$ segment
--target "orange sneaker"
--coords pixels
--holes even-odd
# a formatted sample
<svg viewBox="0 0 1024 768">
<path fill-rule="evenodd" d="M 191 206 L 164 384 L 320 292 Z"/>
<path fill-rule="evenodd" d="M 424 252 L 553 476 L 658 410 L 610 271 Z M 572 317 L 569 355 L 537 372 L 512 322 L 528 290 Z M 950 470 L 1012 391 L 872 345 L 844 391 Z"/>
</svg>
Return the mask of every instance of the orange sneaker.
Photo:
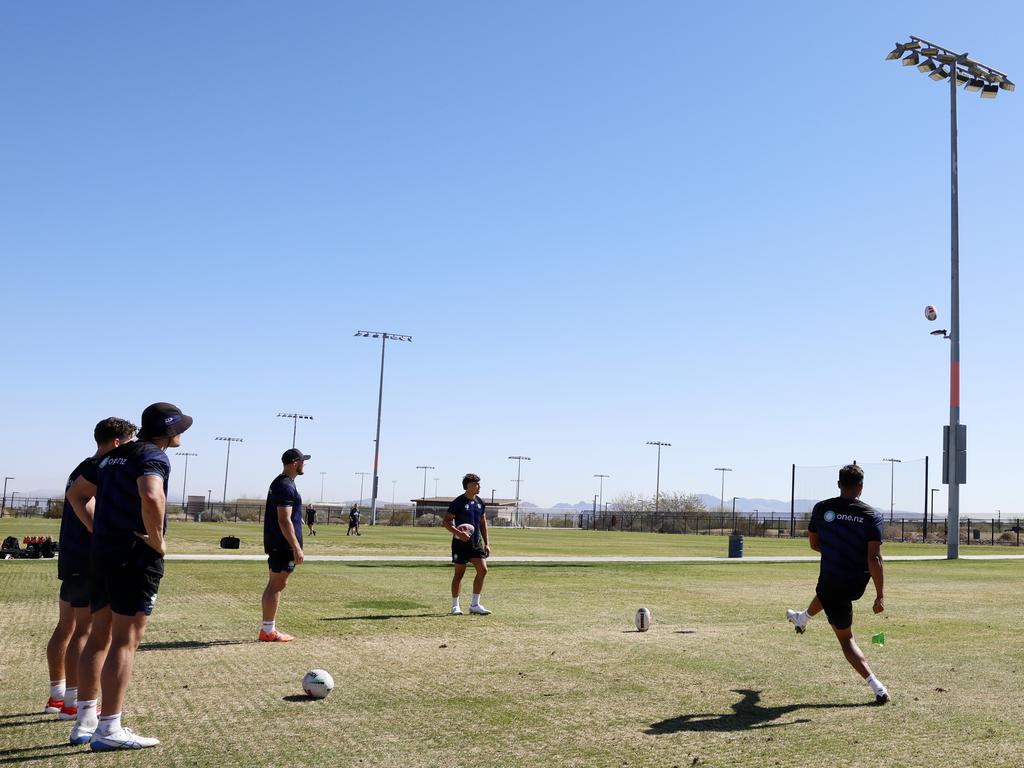
<svg viewBox="0 0 1024 768">
<path fill-rule="evenodd" d="M 275 628 L 274 632 L 268 633 L 261 629 L 260 631 L 258 640 L 261 642 L 289 642 L 294 640 L 294 637 Z"/>
<path fill-rule="evenodd" d="M 77 706 L 67 706 L 66 704 L 60 708 L 57 719 L 65 721 L 75 720 L 77 716 Z"/>
<path fill-rule="evenodd" d="M 63 699 L 55 699 L 50 697 L 43 711 L 47 714 L 58 714 L 61 710 L 64 704 Z"/>
</svg>

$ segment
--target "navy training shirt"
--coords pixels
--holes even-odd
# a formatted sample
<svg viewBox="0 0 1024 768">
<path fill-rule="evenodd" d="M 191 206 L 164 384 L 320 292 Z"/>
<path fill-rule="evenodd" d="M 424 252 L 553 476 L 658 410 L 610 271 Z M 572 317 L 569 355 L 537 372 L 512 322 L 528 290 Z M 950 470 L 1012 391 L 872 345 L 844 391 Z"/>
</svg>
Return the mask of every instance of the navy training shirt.
<svg viewBox="0 0 1024 768">
<path fill-rule="evenodd" d="M 63 579 L 65 573 L 83 572 L 88 566 L 92 535 L 76 514 L 67 497 L 67 492 L 78 477 L 82 477 L 95 486 L 97 482 L 97 466 L 100 458 L 93 456 L 82 461 L 70 474 L 67 481 L 59 537 L 58 566 L 58 578 Z"/>
<path fill-rule="evenodd" d="M 832 582 L 859 584 L 870 578 L 867 563 L 868 543 L 873 541 L 882 542 L 883 519 L 881 514 L 859 499 L 837 497 L 816 503 L 807 530 L 818 535 L 821 548 L 820 579 Z"/>
<path fill-rule="evenodd" d="M 300 547 L 303 543 L 302 527 L 303 519 L 303 511 L 302 500 L 293 480 L 284 474 L 280 474 L 271 484 L 268 493 L 264 518 L 264 544 L 265 552 L 269 553 L 274 550 L 288 549 L 292 547 L 281 531 L 278 519 L 277 506 L 290 506 L 292 509 L 290 518 Z"/>
<path fill-rule="evenodd" d="M 137 482 L 142 476 L 156 476 L 162 478 L 164 492 L 166 496 L 171 468 L 169 459 L 163 450 L 151 442 L 140 440 L 120 445 L 98 460 L 97 489 L 94 519 L 93 548 L 101 548 L 110 544 L 117 544 L 135 533 L 146 534 L 142 514 L 142 504 Z M 163 533 L 167 531 L 167 518 L 165 513 L 163 523 Z"/>
<path fill-rule="evenodd" d="M 485 504 L 478 496 L 471 500 L 464 495 L 460 495 L 449 504 L 448 512 L 454 516 L 454 527 L 467 523 L 474 526 L 474 533 L 471 541 L 478 546 L 482 546 L 482 535 L 480 522 L 485 512 Z"/>
</svg>

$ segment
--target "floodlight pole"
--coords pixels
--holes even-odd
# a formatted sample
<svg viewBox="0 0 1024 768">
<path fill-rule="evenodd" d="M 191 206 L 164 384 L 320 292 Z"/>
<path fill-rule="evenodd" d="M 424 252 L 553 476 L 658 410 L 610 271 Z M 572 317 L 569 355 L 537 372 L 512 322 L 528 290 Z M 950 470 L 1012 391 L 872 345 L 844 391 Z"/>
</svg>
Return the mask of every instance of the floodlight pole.
<svg viewBox="0 0 1024 768">
<path fill-rule="evenodd" d="M 324 499 L 324 483 L 325 477 L 327 473 L 326 471 L 320 471 L 321 479 L 321 491 L 320 502 L 323 503 Z"/>
<path fill-rule="evenodd" d="M 375 338 L 381 338 L 382 343 L 376 433 L 374 452 L 373 477 L 371 493 L 371 525 L 375 525 L 379 478 L 379 457 L 381 420 L 386 340 L 413 342 L 411 336 L 379 331 L 357 331 L 354 335 L 358 337 Z"/>
<path fill-rule="evenodd" d="M 724 514 L 724 499 L 725 477 L 725 473 L 728 472 L 733 471 L 732 468 L 720 467 L 716 467 L 714 471 L 719 471 L 722 473 L 721 478 L 721 486 L 720 509 L 720 516 Z"/>
<path fill-rule="evenodd" d="M 362 504 L 363 490 L 363 486 L 364 478 L 370 474 L 366 472 L 355 472 L 354 474 L 360 477 L 360 487 L 359 498 L 357 502 L 357 507 Z"/>
<path fill-rule="evenodd" d="M 225 470 L 224 488 L 222 498 L 222 506 L 226 504 L 226 494 L 228 479 L 228 474 L 230 458 L 230 447 L 232 442 L 243 442 L 243 438 L 229 437 L 216 437 L 215 440 L 227 442 L 227 450 Z"/>
<path fill-rule="evenodd" d="M 530 461 L 530 457 L 519 455 L 509 456 L 508 459 L 513 460 L 517 460 L 517 477 L 515 481 L 516 485 L 516 525 L 521 526 L 520 499 L 521 467 L 523 460 Z"/>
<path fill-rule="evenodd" d="M 944 481 L 949 487 L 947 529 L 952 528 L 953 535 L 947 537 L 947 559 L 957 559 L 959 555 L 959 486 L 966 482 L 966 427 L 960 424 L 960 334 L 959 267 L 958 170 L 957 87 L 962 79 L 968 90 L 981 91 L 981 97 L 994 98 L 1000 89 L 1012 92 L 1016 88 L 1006 74 L 972 59 L 965 53 L 959 53 L 911 35 L 909 43 L 897 43 L 895 49 L 887 55 L 888 60 L 898 59 L 907 51 L 911 51 L 902 64 L 917 63 L 919 50 L 947 65 L 950 84 L 951 236 L 951 284 L 950 331 L 946 337 L 950 342 L 950 419 L 944 441 Z M 941 80 L 944 71 L 940 65 L 934 79 Z"/>
<path fill-rule="evenodd" d="M 313 416 L 295 413 L 277 413 L 277 417 L 288 418 L 293 418 L 293 437 L 292 448 L 295 448 L 296 444 L 297 426 L 297 420 L 302 419 L 313 420 Z"/>
<path fill-rule="evenodd" d="M 431 470 L 436 469 L 436 467 L 427 465 L 417 465 L 415 468 L 423 470 L 423 488 L 422 497 L 425 501 L 426 497 L 427 470 Z"/>
<path fill-rule="evenodd" d="M 893 525 L 894 511 L 894 469 L 895 463 L 902 463 L 900 459 L 892 458 L 886 458 L 882 460 L 890 463 L 891 467 L 890 501 L 890 514 L 889 523 Z"/>
<path fill-rule="evenodd" d="M 931 488 L 931 524 L 934 529 L 934 496 L 935 492 L 939 491 L 939 488 Z"/>
<path fill-rule="evenodd" d="M 671 443 L 659 441 L 647 441 L 646 445 L 652 445 L 657 446 L 657 462 L 656 483 L 655 506 L 654 514 L 658 514 L 660 497 L 660 463 L 661 447 L 670 447 Z"/>
<path fill-rule="evenodd" d="M 184 514 L 186 511 L 187 497 L 186 493 L 187 483 L 188 461 L 190 456 L 198 456 L 198 454 L 193 452 L 176 452 L 176 455 L 183 456 L 185 457 L 185 462 L 183 482 L 182 503 Z"/>
<path fill-rule="evenodd" d="M 599 509 L 603 504 L 603 479 L 609 478 L 611 476 L 607 474 L 595 474 L 592 476 L 599 478 Z"/>
<path fill-rule="evenodd" d="M 2 501 L 0 501 L 0 518 L 5 514 L 6 504 L 6 494 L 7 484 L 9 480 L 17 478 L 10 476 L 4 476 L 3 490 Z"/>
</svg>

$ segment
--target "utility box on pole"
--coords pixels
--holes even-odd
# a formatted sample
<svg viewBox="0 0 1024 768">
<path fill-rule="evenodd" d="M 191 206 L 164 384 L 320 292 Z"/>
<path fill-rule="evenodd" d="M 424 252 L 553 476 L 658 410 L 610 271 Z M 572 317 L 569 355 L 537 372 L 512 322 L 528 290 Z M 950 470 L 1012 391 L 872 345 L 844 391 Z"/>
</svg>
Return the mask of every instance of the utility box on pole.
<svg viewBox="0 0 1024 768">
<path fill-rule="evenodd" d="M 966 425 L 960 423 L 957 427 L 956 438 L 956 475 L 955 484 L 960 485 L 966 484 Z M 948 425 L 943 427 L 943 461 L 942 482 L 947 485 L 951 484 L 949 465 L 950 439 L 950 429 Z"/>
</svg>

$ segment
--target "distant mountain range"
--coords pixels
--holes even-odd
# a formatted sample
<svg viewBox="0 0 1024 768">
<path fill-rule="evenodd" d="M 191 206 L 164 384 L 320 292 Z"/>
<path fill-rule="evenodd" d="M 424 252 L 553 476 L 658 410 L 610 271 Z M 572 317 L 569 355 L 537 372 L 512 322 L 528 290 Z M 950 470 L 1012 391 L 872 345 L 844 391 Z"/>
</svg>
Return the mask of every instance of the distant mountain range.
<svg viewBox="0 0 1024 768">
<path fill-rule="evenodd" d="M 788 517 L 790 513 L 790 500 L 785 500 L 758 498 L 736 498 L 736 513 L 745 516 L 752 516 L 756 513 L 760 517 L 769 516 Z M 696 494 L 710 512 L 717 513 L 721 507 L 727 515 L 732 513 L 732 499 L 727 500 L 722 504 L 720 498 L 707 494 Z M 580 512 L 591 512 L 594 507 L 593 501 L 582 501 L 574 503 L 559 503 L 548 509 L 540 511 L 561 512 L 573 511 Z M 796 499 L 793 506 L 795 514 L 800 515 L 809 514 L 813 507 L 821 499 Z M 899 510 L 894 510 L 893 514 L 896 519 L 904 518 L 909 519 L 922 517 L 922 513 Z M 524 501 L 521 506 L 535 506 Z M 879 509 L 884 514 L 888 511 Z"/>
</svg>

